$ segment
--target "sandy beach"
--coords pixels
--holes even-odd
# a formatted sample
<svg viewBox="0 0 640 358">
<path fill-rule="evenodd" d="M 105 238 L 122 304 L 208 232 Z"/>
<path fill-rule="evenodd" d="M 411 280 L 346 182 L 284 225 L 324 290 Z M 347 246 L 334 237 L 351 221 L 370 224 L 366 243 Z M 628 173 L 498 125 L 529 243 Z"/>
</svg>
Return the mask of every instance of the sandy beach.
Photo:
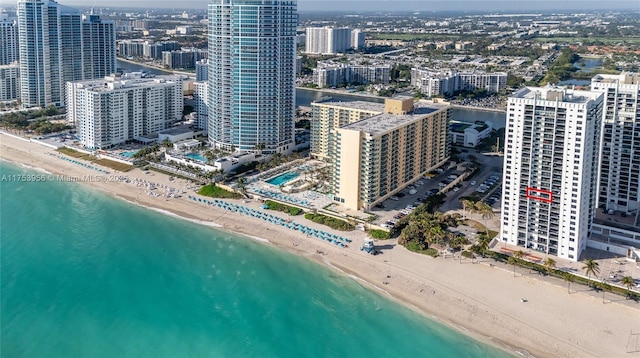
<svg viewBox="0 0 640 358">
<path fill-rule="evenodd" d="M 387 246 L 382 255 L 372 256 L 358 250 L 365 233 L 358 231 L 337 234 L 353 239 L 353 243 L 347 248 L 340 248 L 286 228 L 190 200 L 187 195 L 196 196 L 192 184 L 180 179 L 171 181 L 167 176 L 152 171 L 148 174 L 138 169 L 122 174 L 106 168 L 111 173 L 100 180 L 82 180 L 77 185 L 85 185 L 136 204 L 175 214 L 184 218 L 214 225 L 251 237 L 267 239 L 270 244 L 340 271 L 375 291 L 391 298 L 427 316 L 457 329 L 473 337 L 521 356 L 550 357 L 640 357 L 640 304 L 630 302 L 621 297 L 608 294 L 607 303 L 603 304 L 602 295 L 588 290 L 586 286 L 572 285 L 572 293 L 568 294 L 566 284 L 560 280 L 529 273 L 524 269 L 518 267 L 514 278 L 512 267 L 481 260 L 478 264 L 451 258 L 434 258 L 412 253 L 395 244 L 395 240 L 379 241 L 376 245 Z M 55 150 L 0 133 L 0 158 L 44 170 L 49 173 L 82 178 L 102 173 L 52 156 Z M 145 193 L 146 188 L 111 179 L 109 175 L 124 176 L 135 182 L 146 181 L 188 192 L 180 198 L 153 197 Z M 331 232 L 328 228 L 311 222 L 301 217 L 294 217 L 296 223 Z M 227 200 L 236 204 L 262 210 L 260 203 L 253 201 Z M 11 190 L 10 184 L 2 182 L 2 190 Z M 286 213 L 269 212 L 284 218 Z"/>
</svg>

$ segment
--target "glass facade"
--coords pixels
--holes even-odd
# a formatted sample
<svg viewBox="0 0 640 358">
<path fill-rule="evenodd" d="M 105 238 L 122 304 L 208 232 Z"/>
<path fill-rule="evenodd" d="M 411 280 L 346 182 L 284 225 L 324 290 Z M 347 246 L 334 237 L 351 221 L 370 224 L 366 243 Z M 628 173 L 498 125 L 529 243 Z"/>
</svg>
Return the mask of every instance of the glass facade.
<svg viewBox="0 0 640 358">
<path fill-rule="evenodd" d="M 296 1 L 244 0 L 218 0 L 209 4 L 209 71 L 208 78 L 209 94 L 208 99 L 209 115 L 208 132 L 211 143 L 220 148 L 251 151 L 261 147 L 265 154 L 292 150 L 294 143 L 295 77 L 295 42 L 297 22 Z"/>
</svg>

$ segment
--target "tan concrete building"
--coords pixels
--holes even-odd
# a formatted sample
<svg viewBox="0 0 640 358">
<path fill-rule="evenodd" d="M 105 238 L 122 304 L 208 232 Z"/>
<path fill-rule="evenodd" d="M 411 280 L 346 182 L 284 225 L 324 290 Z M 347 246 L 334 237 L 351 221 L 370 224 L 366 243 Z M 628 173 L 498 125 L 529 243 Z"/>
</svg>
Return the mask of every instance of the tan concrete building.
<svg viewBox="0 0 640 358">
<path fill-rule="evenodd" d="M 330 134 L 334 129 L 380 114 L 384 113 L 384 105 L 379 103 L 360 101 L 341 101 L 328 98 L 323 100 L 317 101 L 312 103 L 311 141 L 311 156 L 314 158 L 327 161 L 329 158 L 329 144 Z"/>
<path fill-rule="evenodd" d="M 329 160 L 332 164 L 330 184 L 334 200 L 341 203 L 349 209 L 366 210 L 396 193 L 448 160 L 450 144 L 448 132 L 449 104 L 445 102 L 419 101 L 415 103 L 412 97 L 386 100 L 384 113 L 335 129 L 330 136 Z"/>
</svg>

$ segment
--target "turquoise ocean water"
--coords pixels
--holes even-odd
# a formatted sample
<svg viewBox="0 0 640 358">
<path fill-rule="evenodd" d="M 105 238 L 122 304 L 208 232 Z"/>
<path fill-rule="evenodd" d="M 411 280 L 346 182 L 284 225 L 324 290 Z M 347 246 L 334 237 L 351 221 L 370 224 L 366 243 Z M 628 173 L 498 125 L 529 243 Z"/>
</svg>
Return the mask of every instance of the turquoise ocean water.
<svg viewBox="0 0 640 358">
<path fill-rule="evenodd" d="M 5 181 L 0 184 L 1 357 L 508 357 L 503 353 L 426 319 L 361 287 L 352 280 L 303 259 L 242 237 L 167 216 L 94 192 L 76 183 L 18 183 Z M 37 172 L 0 161 L 0 176 Z"/>
</svg>

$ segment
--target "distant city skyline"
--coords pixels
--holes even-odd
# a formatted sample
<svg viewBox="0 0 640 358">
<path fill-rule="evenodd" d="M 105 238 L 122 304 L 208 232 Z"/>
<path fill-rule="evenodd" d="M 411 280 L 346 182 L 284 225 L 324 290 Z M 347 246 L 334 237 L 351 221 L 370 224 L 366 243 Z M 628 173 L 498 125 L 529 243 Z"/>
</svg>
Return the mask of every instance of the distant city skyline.
<svg viewBox="0 0 640 358">
<path fill-rule="evenodd" d="M 343 0 L 339 1 L 331 0 L 326 1 L 312 0 L 298 0 L 298 8 L 300 12 L 315 11 L 335 12 L 340 11 L 370 12 L 377 11 L 416 11 L 421 12 L 444 11 L 487 11 L 498 12 L 560 10 L 568 10 L 583 11 L 609 9 L 640 9 L 640 3 L 636 1 L 620 0 L 611 1 L 589 0 L 572 0 L 558 1 L 540 0 L 526 1 L 522 0 L 512 1 L 507 0 L 473 1 L 465 0 L 429 1 L 403 0 L 399 1 L 367 0 Z M 82 0 L 59 0 L 58 2 L 64 5 L 89 7 L 95 4 L 96 7 L 118 7 L 147 8 L 152 4 L 154 8 L 193 8 L 205 10 L 210 0 L 188 0 L 180 2 L 180 6 L 175 6 L 177 2 L 164 0 L 156 1 L 147 0 L 135 2 L 121 0 L 103 1 L 97 0 L 87 2 Z M 15 7 L 15 1 L 0 0 L 0 7 Z"/>
</svg>

